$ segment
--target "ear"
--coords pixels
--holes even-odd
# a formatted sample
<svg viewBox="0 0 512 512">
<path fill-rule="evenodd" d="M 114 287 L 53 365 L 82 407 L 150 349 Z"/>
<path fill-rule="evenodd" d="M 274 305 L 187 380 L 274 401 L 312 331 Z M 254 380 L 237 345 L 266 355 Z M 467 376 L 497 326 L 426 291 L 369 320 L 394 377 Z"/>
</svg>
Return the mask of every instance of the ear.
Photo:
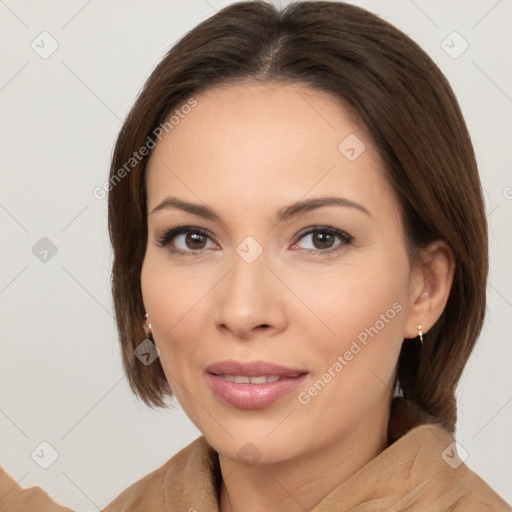
<svg viewBox="0 0 512 512">
<path fill-rule="evenodd" d="M 417 325 L 421 325 L 423 333 L 428 332 L 442 314 L 448 300 L 453 280 L 455 268 L 455 259 L 453 251 L 446 242 L 439 240 L 421 251 L 421 262 L 414 266 L 409 295 L 409 305 L 404 334 L 404 338 L 414 338 L 418 336 L 418 330 Z"/>
</svg>

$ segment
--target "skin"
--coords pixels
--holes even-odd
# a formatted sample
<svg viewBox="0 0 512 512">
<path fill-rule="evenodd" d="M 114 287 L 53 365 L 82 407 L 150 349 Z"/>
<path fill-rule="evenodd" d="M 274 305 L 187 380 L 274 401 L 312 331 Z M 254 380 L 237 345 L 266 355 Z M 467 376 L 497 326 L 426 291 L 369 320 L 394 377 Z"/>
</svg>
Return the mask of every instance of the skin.
<svg viewBox="0 0 512 512">
<path fill-rule="evenodd" d="M 214 88 L 195 96 L 198 105 L 156 145 L 147 169 L 148 217 L 148 242 L 141 278 L 144 303 L 167 379 L 183 409 L 219 455 L 223 481 L 220 498 L 220 511 L 308 511 L 386 447 L 386 433 L 397 361 L 403 339 L 417 337 L 417 323 L 427 332 L 444 309 L 453 276 L 453 256 L 447 246 L 437 242 L 424 253 L 425 266 L 413 266 L 408 260 L 398 202 L 386 179 L 380 158 L 369 137 L 335 98 L 302 85 L 251 82 Z M 208 364 L 229 359 L 243 361 L 264 360 L 310 372 L 307 381 L 297 390 L 264 409 L 239 410 L 218 400 L 203 375 Z M 350 347 L 353 340 L 397 303 L 401 308 L 307 405 L 299 402 L 298 393 L 309 389 Z M 365 207 L 369 213 L 347 206 L 325 206 L 276 223 L 276 211 L 296 201 L 325 196 L 340 196 Z M 171 207 L 152 212 L 168 195 L 212 208 L 222 220 L 208 219 Z M 208 230 L 210 238 L 191 240 L 180 234 L 164 248 L 155 243 L 166 230 L 179 224 Z M 355 134 L 367 147 L 355 161 L 349 161 L 337 147 L 349 134 Z M 329 226 L 343 231 L 354 238 L 349 244 L 337 237 L 316 239 L 312 234 L 300 235 L 306 228 Z M 250 264 L 235 251 L 248 235 L 255 239 L 263 252 Z M 250 466 L 240 460 L 239 451 L 252 453 L 258 462 Z M 170 248 L 181 249 L 186 255 L 171 254 Z M 325 250 L 336 247 L 341 250 L 329 253 Z"/>
</svg>

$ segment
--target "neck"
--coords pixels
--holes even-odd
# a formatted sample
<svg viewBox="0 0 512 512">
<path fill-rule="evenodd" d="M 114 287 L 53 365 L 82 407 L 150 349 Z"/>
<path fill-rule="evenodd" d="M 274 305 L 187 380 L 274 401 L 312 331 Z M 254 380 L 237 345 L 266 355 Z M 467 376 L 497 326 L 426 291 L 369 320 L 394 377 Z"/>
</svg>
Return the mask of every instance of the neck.
<svg viewBox="0 0 512 512">
<path fill-rule="evenodd" d="M 258 464 L 248 467 L 236 460 L 230 459 L 219 454 L 219 460 L 222 477 L 219 512 L 270 512 L 286 510 L 290 512 L 301 512 L 312 509 L 327 495 L 346 481 L 366 464 L 384 450 L 387 445 L 387 429 L 389 414 L 389 409 L 383 418 L 370 417 L 367 422 L 361 423 L 333 443 L 330 438 L 319 450 L 290 459 L 270 464 Z"/>
</svg>

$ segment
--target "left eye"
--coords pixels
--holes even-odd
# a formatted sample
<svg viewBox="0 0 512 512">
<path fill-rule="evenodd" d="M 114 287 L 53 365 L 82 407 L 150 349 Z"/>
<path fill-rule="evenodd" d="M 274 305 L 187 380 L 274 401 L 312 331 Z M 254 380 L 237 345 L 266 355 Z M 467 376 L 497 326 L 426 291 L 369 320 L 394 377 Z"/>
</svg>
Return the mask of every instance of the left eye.
<svg viewBox="0 0 512 512">
<path fill-rule="evenodd" d="M 342 245 L 350 243 L 352 241 L 352 237 L 343 231 L 331 228 L 316 228 L 306 232 L 301 235 L 299 240 L 303 240 L 307 242 L 298 248 L 313 252 L 327 252 L 338 249 Z M 296 248 L 298 244 L 297 242 L 291 247 Z M 338 239 L 338 243 L 336 243 L 336 239 Z"/>
</svg>

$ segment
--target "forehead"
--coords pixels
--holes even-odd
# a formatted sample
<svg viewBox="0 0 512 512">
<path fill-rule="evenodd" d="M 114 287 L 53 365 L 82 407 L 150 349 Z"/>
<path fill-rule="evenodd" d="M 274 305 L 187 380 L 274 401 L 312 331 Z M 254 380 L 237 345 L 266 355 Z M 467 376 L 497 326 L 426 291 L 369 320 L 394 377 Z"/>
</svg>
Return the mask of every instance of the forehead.
<svg viewBox="0 0 512 512">
<path fill-rule="evenodd" d="M 228 201 L 241 201 L 247 206 L 261 204 L 262 200 L 283 203 L 299 199 L 307 193 L 311 195 L 338 192 L 360 201 L 392 200 L 392 193 L 384 177 L 383 167 L 377 151 L 365 130 L 335 97 L 300 84 L 246 82 L 209 89 L 195 96 L 196 106 L 187 110 L 157 144 L 147 167 L 148 206 L 153 206 L 169 193 L 193 200 L 200 199 L 210 203 L 209 198 L 223 206 Z"/>
<path fill-rule="evenodd" d="M 195 96 L 196 106 L 185 115 L 173 116 L 173 122 L 178 123 L 171 128 L 168 138 L 170 145 L 175 147 L 185 142 L 188 146 L 196 141 L 198 150 L 217 144 L 216 158 L 232 156 L 251 149 L 260 156 L 273 150 L 293 146 L 296 151 L 301 149 L 300 154 L 310 154 L 315 147 L 321 150 L 329 149 L 329 153 L 337 155 L 340 137 L 357 133 L 366 143 L 371 144 L 368 136 L 337 98 L 302 84 L 271 82 L 258 82 L 248 80 L 240 84 L 225 85 L 209 89 Z M 257 147 L 255 143 L 263 141 L 267 143 L 265 147 Z M 228 149 L 227 153 L 221 153 L 222 148 Z M 207 135 L 207 139 L 198 140 Z"/>
</svg>

